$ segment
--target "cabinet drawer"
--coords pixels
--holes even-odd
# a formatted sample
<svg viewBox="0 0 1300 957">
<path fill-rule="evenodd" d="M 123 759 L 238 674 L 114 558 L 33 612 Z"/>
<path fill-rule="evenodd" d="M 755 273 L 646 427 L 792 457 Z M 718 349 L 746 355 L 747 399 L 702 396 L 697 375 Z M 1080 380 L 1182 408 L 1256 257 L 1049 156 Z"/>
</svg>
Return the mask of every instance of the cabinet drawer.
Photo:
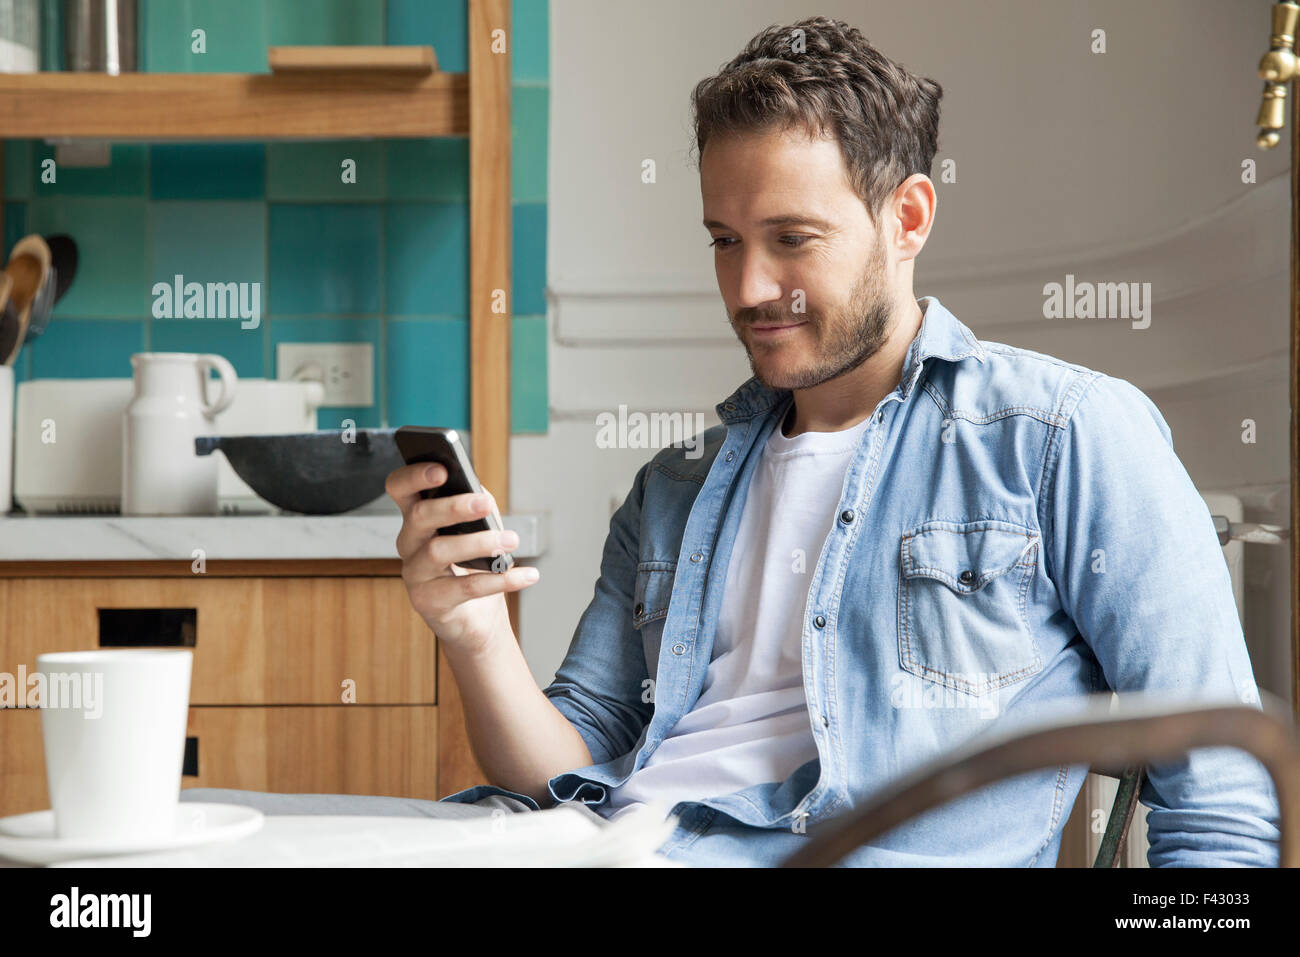
<svg viewBox="0 0 1300 957">
<path fill-rule="evenodd" d="M 436 707 L 342 705 L 286 707 L 191 707 L 187 731 L 187 773 L 182 778 L 181 787 L 212 787 L 290 793 L 368 794 L 437 800 L 437 711 Z M 0 816 L 49 808 L 39 710 L 35 709 L 0 710 Z"/>
<path fill-rule="evenodd" d="M 436 639 L 411 606 L 401 579 L 384 577 L 196 578 L 31 578 L 0 581 L 0 669 L 16 674 L 19 664 L 34 672 L 37 653 L 93 649 L 124 644 L 192 646 L 195 655 L 190 702 L 195 705 L 436 704 Z M 140 610 L 123 616 L 122 609 Z"/>
</svg>

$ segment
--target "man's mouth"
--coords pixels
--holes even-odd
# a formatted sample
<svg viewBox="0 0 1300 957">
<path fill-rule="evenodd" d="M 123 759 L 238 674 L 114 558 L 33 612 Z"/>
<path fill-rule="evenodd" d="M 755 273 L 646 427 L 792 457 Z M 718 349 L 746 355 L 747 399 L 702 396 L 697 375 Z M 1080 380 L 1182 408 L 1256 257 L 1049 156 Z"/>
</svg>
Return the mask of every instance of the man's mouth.
<svg viewBox="0 0 1300 957">
<path fill-rule="evenodd" d="M 750 325 L 750 328 L 756 337 L 765 338 L 769 338 L 782 335 L 805 324 L 807 321 L 799 322 L 776 324 Z"/>
</svg>

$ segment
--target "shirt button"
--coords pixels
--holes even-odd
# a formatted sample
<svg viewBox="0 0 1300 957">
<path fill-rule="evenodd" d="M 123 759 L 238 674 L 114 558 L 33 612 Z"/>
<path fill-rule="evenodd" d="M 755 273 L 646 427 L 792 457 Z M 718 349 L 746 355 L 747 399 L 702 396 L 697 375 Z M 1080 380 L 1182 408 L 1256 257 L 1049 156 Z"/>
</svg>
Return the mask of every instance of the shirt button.
<svg viewBox="0 0 1300 957">
<path fill-rule="evenodd" d="M 729 462 L 733 460 L 735 454 L 734 451 L 728 451 L 725 456 L 725 460 Z"/>
<path fill-rule="evenodd" d="M 734 403 L 728 402 L 722 407 L 727 411 L 734 411 L 736 407 Z"/>
<path fill-rule="evenodd" d="M 855 515 L 854 511 L 851 509 L 846 509 L 840 514 L 841 521 L 847 524 L 851 524 L 854 519 Z"/>
<path fill-rule="evenodd" d="M 882 409 L 876 412 L 875 418 L 877 423 L 883 422 L 884 413 Z"/>
<path fill-rule="evenodd" d="M 634 608 L 634 615 L 639 616 L 642 614 L 644 606 L 643 603 L 638 602 Z"/>
<path fill-rule="evenodd" d="M 702 554 L 699 552 L 695 552 L 690 556 L 692 563 L 699 563 L 702 559 Z"/>
<path fill-rule="evenodd" d="M 827 715 L 823 712 L 820 716 L 821 720 L 823 726 L 828 726 L 829 723 Z"/>
<path fill-rule="evenodd" d="M 826 619 L 821 615 L 817 615 L 814 621 L 816 627 L 820 628 L 824 627 L 826 623 Z"/>
<path fill-rule="evenodd" d="M 975 576 L 971 570 L 967 569 L 962 571 L 959 576 L 959 581 L 964 584 L 969 584 L 973 581 Z"/>
<path fill-rule="evenodd" d="M 682 643 L 678 643 L 673 646 L 673 650 L 674 654 L 679 656 L 685 653 L 685 647 Z"/>
</svg>

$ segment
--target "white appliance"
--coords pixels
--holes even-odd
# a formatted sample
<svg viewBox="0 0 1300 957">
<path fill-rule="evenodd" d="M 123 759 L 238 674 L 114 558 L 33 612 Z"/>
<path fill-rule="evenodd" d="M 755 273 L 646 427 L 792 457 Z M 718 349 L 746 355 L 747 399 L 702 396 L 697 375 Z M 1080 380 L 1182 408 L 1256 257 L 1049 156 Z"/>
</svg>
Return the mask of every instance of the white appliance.
<svg viewBox="0 0 1300 957">
<path fill-rule="evenodd" d="M 122 421 L 133 394 L 132 378 L 107 379 L 37 379 L 18 384 L 14 444 L 14 501 L 31 513 L 120 513 L 122 486 Z M 324 400 L 324 387 L 319 381 L 285 381 L 241 378 L 234 403 L 215 417 L 216 435 L 241 435 L 316 431 L 316 411 Z M 226 514 L 276 513 L 280 511 L 255 494 L 236 474 L 219 451 L 218 510 Z"/>
<path fill-rule="evenodd" d="M 1140 802 L 1136 805 L 1121 857 L 1123 868 L 1147 868 L 1148 833 L 1147 828 L 1148 808 Z M 1113 806 L 1119 783 L 1118 779 L 1090 773 L 1086 776 L 1078 801 L 1081 807 L 1106 809 L 1106 818 Z M 1229 570 L 1239 617 L 1244 626 L 1244 542 L 1232 540 L 1222 547 Z M 1244 518 L 1243 502 L 1237 496 L 1205 490 L 1201 494 L 1211 514 L 1225 517 L 1232 523 L 1242 523 Z M 1090 867 L 1099 852 L 1103 833 L 1096 832 L 1090 825 L 1088 829 L 1088 850 L 1086 861 Z M 1104 816 L 1098 823 L 1104 827 Z M 1118 700 L 1112 694 L 1112 701 Z"/>
<path fill-rule="evenodd" d="M 39 0 L 0 0 L 0 73 L 35 73 L 39 70 L 40 26 L 40 11 Z"/>
</svg>

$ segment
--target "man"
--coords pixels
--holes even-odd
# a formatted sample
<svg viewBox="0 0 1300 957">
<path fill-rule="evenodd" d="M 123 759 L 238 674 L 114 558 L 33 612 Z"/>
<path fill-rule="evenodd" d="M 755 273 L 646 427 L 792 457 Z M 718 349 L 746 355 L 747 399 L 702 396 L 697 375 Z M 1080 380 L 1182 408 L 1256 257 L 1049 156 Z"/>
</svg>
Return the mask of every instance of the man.
<svg viewBox="0 0 1300 957">
<path fill-rule="evenodd" d="M 726 311 L 754 375 L 716 408 L 722 423 L 704 432 L 701 457 L 668 447 L 643 466 L 611 523 L 593 596 L 552 684 L 539 691 L 511 632 L 502 593 L 529 586 L 523 568 L 498 576 L 463 571 L 452 564 L 514 543 L 489 533 L 441 538 L 433 530 L 474 515 L 467 496 L 422 502 L 417 493 L 445 477 L 412 465 L 391 475 L 388 489 L 406 516 L 398 545 L 412 602 L 439 637 L 460 687 L 475 754 L 492 782 L 448 796 L 437 804 L 527 810 L 567 801 L 609 820 L 647 803 L 672 809 L 679 825 L 660 853 L 690 865 L 776 865 L 801 848 L 821 823 L 860 805 L 897 777 L 993 728 L 1069 710 L 1094 691 L 1177 691 L 1193 699 L 1258 700 L 1227 571 L 1209 513 L 1173 451 L 1168 427 L 1152 403 L 1130 383 L 1041 354 L 980 340 L 934 297 L 913 298 L 913 265 L 933 226 L 937 199 L 928 173 L 936 149 L 940 85 L 908 74 L 841 21 L 814 18 L 764 31 L 693 95 L 704 213 Z M 1064 765 L 992 785 L 917 817 L 846 858 L 848 865 L 1054 865 L 1062 829 L 1088 768 Z M 1183 760 L 1151 766 L 1145 790 L 1153 865 L 1277 864 L 1277 799 L 1260 764 L 1228 749 L 1200 749 Z"/>
</svg>

